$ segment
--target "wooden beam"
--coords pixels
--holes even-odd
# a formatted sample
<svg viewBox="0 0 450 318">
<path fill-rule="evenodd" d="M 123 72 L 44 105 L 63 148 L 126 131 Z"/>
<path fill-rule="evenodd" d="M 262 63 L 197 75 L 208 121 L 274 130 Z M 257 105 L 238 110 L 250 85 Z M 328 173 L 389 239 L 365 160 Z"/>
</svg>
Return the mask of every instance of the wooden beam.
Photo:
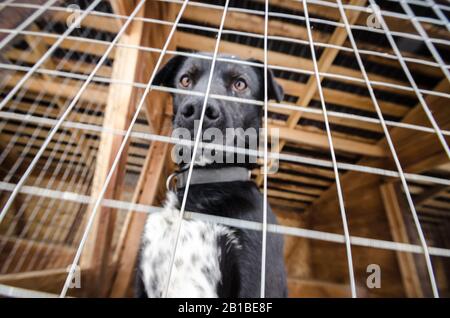
<svg viewBox="0 0 450 318">
<path fill-rule="evenodd" d="M 21 288 L 35 290 L 43 292 L 51 293 L 55 293 L 59 294 L 61 290 L 68 273 L 67 268 L 59 268 L 55 269 L 50 269 L 26 272 L 2 275 L 0 275 L 0 284 L 2 284 Z"/>
<path fill-rule="evenodd" d="M 109 0 L 110 3 L 114 13 L 120 15 L 125 16 L 129 16 L 132 12 L 136 4 L 135 5 L 135 0 Z M 116 21 L 119 27 L 123 26 L 126 20 L 122 19 L 116 19 Z M 126 33 L 129 33 L 129 30 L 126 30 Z"/>
<path fill-rule="evenodd" d="M 340 19 L 339 11 L 333 8 L 328 6 L 318 5 L 313 5 L 309 4 L 308 9 L 311 15 L 315 15 L 329 19 L 335 21 L 339 21 Z M 279 0 L 271 0 L 271 5 L 277 6 L 283 8 L 303 12 L 303 6 L 301 1 Z M 264 0 L 256 0 L 257 2 L 264 3 Z"/>
<path fill-rule="evenodd" d="M 332 169 L 330 167 L 329 169 L 315 166 L 311 165 L 305 165 L 297 163 L 289 162 L 280 162 L 280 168 L 291 171 L 295 174 L 295 173 L 299 173 L 311 175 L 325 178 L 330 180 L 330 181 L 334 180 L 334 173 Z"/>
<path fill-rule="evenodd" d="M 62 50 L 63 49 L 70 51 L 79 52 L 85 54 L 89 54 L 100 57 L 104 55 L 110 43 L 108 42 L 98 42 L 92 43 L 81 40 L 83 39 L 72 38 L 68 38 L 63 40 L 59 46 Z M 59 39 L 49 34 L 47 35 L 32 35 L 49 46 L 51 46 Z M 113 59 L 116 54 L 117 47 L 114 47 L 110 52 L 108 56 L 109 59 Z M 129 30 L 129 26 L 127 30 Z M 124 32 L 129 33 L 130 32 Z"/>
<path fill-rule="evenodd" d="M 358 172 L 349 171 L 342 174 L 341 183 L 346 204 L 346 210 L 350 227 L 357 222 L 367 224 L 369 217 L 375 220 L 370 223 L 372 232 L 376 223 L 381 227 L 385 227 L 385 224 L 389 225 L 386 214 L 382 213 L 384 209 L 377 199 L 382 194 L 377 190 L 383 180 L 382 176 Z M 405 171 L 413 173 L 421 173 L 449 161 L 447 157 L 435 135 L 399 128 L 391 128 L 390 133 Z M 327 190 L 308 208 L 307 213 L 314 217 L 313 228 L 331 230 L 332 226 L 328 220 L 330 216 L 337 217 L 336 210 L 338 206 L 336 195 L 336 186 L 335 184 Z M 450 118 L 446 106 L 447 99 L 429 95 L 425 98 L 435 117 L 443 129 L 450 127 Z M 402 120 L 409 123 L 422 124 L 428 120 L 421 110 L 422 106 L 419 104 Z M 367 158 L 359 160 L 358 164 L 387 169 L 396 169 L 391 161 Z M 439 91 L 448 91 L 448 84 L 445 78 L 434 90 Z M 360 225 L 352 227 L 354 235 L 359 235 L 358 232 L 354 233 L 355 229 L 359 231 L 363 230 Z M 408 154 L 412 142 L 414 146 L 415 153 Z M 386 145 L 386 141 L 382 138 L 377 145 Z M 430 163 L 428 158 L 435 156 L 437 158 Z M 365 209 L 360 210 L 361 204 L 365 204 Z M 342 225 L 336 223 L 336 228 Z M 400 264 L 396 258 L 395 263 Z M 411 144 L 405 147 L 403 144 Z"/>
<path fill-rule="evenodd" d="M 97 213 L 81 258 L 81 266 L 90 270 L 92 286 L 88 293 L 97 296 L 106 296 L 109 286 L 107 267 L 111 258 L 111 244 L 115 223 L 115 210 L 107 207 L 101 207 Z M 109 88 L 108 101 L 105 109 L 104 128 L 127 130 L 135 108 L 134 99 L 138 91 L 131 86 L 111 84 Z M 97 158 L 91 196 L 97 198 L 100 193 L 123 140 L 123 136 L 113 135 L 107 132 L 102 132 Z M 116 51 L 113 69 L 112 78 L 127 81 L 134 81 L 141 70 L 141 64 L 139 50 L 135 50 L 119 47 Z M 126 165 L 128 146 L 120 157 L 119 163 L 110 180 L 104 198 L 112 199 L 119 198 L 121 194 L 125 170 L 120 168 Z M 121 36 L 120 43 L 128 45 L 140 45 L 143 39 L 144 21 L 133 21 L 129 26 L 130 32 Z M 87 218 L 92 214 L 93 204 L 88 207 Z M 139 12 L 137 16 L 144 17 L 144 9 Z"/>
<path fill-rule="evenodd" d="M 273 208 L 277 206 L 285 208 L 289 208 L 298 210 L 302 210 L 308 205 L 305 203 L 300 201 L 284 199 L 280 198 L 273 197 L 269 197 L 268 199 L 271 206 Z"/>
<path fill-rule="evenodd" d="M 239 12 L 229 12 L 224 26 L 229 29 L 237 30 L 262 34 L 263 32 L 264 18 L 258 15 L 252 15 Z M 297 39 L 307 39 L 307 32 L 305 27 L 294 24 L 273 20 L 269 20 L 269 35 L 275 35 L 284 36 Z M 217 26 L 219 25 L 221 10 L 205 8 L 192 6 L 188 6 L 183 16 L 191 21 L 211 24 Z M 92 28 L 112 33 L 117 33 L 121 25 L 114 18 L 89 15 L 81 21 L 81 26 Z M 438 68 L 416 63 L 411 63 L 409 67 L 412 71 L 436 77 L 441 76 L 441 72 Z M 359 48 L 379 52 L 395 54 L 390 47 L 381 47 L 368 42 L 359 42 Z M 373 62 L 399 68 L 399 65 L 397 61 L 373 55 L 366 55 L 367 59 Z M 316 30 L 314 32 L 314 40 L 318 42 L 328 43 L 329 33 Z M 53 15 L 53 20 L 65 23 L 71 13 L 67 12 L 55 12 Z M 402 55 L 428 61 L 434 61 L 429 56 L 425 56 L 403 51 Z M 343 46 L 350 47 L 351 43 L 347 40 Z M 341 53 L 348 54 L 346 51 Z"/>
<path fill-rule="evenodd" d="M 278 129 L 280 139 L 299 144 L 307 145 L 323 149 L 329 149 L 328 140 L 325 132 L 321 133 L 310 132 L 301 128 L 294 129 L 282 126 L 269 124 L 269 134 L 271 129 Z M 386 157 L 387 153 L 386 149 L 380 146 L 351 140 L 351 139 L 335 137 L 334 136 L 333 141 L 336 151 L 341 151 L 349 153 L 381 158 Z"/>
<path fill-rule="evenodd" d="M 323 90 L 324 97 L 326 102 L 337 105 L 371 112 L 375 112 L 375 110 L 371 98 L 334 89 L 324 87 Z M 307 89 L 306 85 L 298 82 L 277 78 L 277 80 L 283 87 L 287 94 L 300 97 L 302 99 Z M 379 101 L 379 104 L 384 114 L 400 117 L 402 117 L 408 113 L 409 109 L 407 106 L 391 102 Z M 320 95 L 316 92 L 313 96 L 313 100 L 320 101 Z"/>
<path fill-rule="evenodd" d="M 140 50 L 134 50 L 118 47 L 113 68 L 113 78 L 134 82 L 147 82 L 154 69 L 155 63 L 154 57 Z M 98 239 L 91 241 L 92 246 L 87 259 L 99 266 L 94 266 L 94 275 L 99 277 L 103 284 L 100 295 L 108 295 L 113 281 L 104 279 L 108 273 L 100 272 L 97 268 L 106 267 L 112 255 L 107 255 L 114 225 L 114 216 L 109 209 L 102 209 L 95 224 L 98 228 L 93 230 L 102 237 L 100 243 Z M 110 84 L 109 105 L 105 112 L 105 125 L 114 125 L 114 128 L 125 129 L 129 124 L 134 108 L 141 98 L 139 92 L 132 87 L 116 87 Z M 114 156 L 122 140 L 123 136 L 102 136 L 102 140 L 97 158 L 96 178 L 94 178 L 93 193 L 101 186 Z M 127 44 L 146 46 L 158 46 L 157 42 L 166 40 L 162 27 L 148 29 L 143 21 L 133 21 L 130 33 L 121 38 Z M 160 128 L 163 114 L 167 105 L 167 100 L 147 96 L 145 109 L 151 132 L 158 132 Z M 147 2 L 137 16 L 151 17 L 157 12 L 173 13 L 170 5 L 152 2 Z M 117 170 L 110 182 L 106 197 L 114 198 L 119 195 L 124 169 L 121 169 L 122 175 L 118 174 Z M 127 160 L 126 156 L 122 156 L 118 167 L 125 167 Z M 93 267 L 85 265 L 88 269 Z M 158 114 L 157 119 L 153 114 Z M 104 255 L 100 257 L 102 250 Z M 121 111 L 125 114 L 120 116 Z"/>
<path fill-rule="evenodd" d="M 388 183 L 381 186 L 380 189 L 386 213 L 389 223 L 391 234 L 395 242 L 410 243 L 406 226 L 404 220 L 402 210 L 399 201 L 398 194 L 393 183 Z M 423 297 L 422 287 L 420 281 L 414 259 L 414 255 L 410 253 L 396 252 L 405 292 L 408 297 Z"/>
<path fill-rule="evenodd" d="M 383 228 L 389 225 L 386 214 L 382 212 L 384 208 L 381 202 L 381 194 L 378 188 L 383 180 L 382 176 L 358 172 L 348 171 L 341 174 L 341 183 L 346 204 L 346 210 L 351 233 L 355 235 L 369 235 L 361 224 L 369 224 L 372 233 L 375 226 L 380 226 L 379 233 L 390 233 Z M 418 173 L 428 170 L 433 167 L 437 167 L 448 161 L 447 157 L 435 135 L 399 128 L 391 128 L 390 132 L 402 163 L 404 170 L 413 173 Z M 310 205 L 305 213 L 311 216 L 311 227 L 314 229 L 332 231 L 342 226 L 338 221 L 338 205 L 336 193 L 336 185 L 334 184 Z M 450 128 L 450 117 L 448 113 L 448 108 L 445 107 L 446 99 L 428 95 L 426 101 L 436 119 L 441 125 L 442 130 Z M 423 107 L 419 104 L 404 117 L 403 121 L 423 125 L 427 120 L 421 109 Z M 358 164 L 387 169 L 396 169 L 390 161 L 364 157 Z M 448 85 L 445 78 L 434 90 L 438 91 L 448 91 Z M 383 139 L 378 142 L 378 145 L 385 146 L 387 142 Z M 412 142 L 415 152 L 408 155 Z M 397 258 L 394 258 L 396 264 L 400 265 Z M 431 161 L 427 160 L 432 157 L 436 157 Z M 393 261 L 386 258 L 386 262 Z M 365 208 L 361 209 L 364 204 Z M 409 146 L 402 145 L 409 144 Z"/>
<path fill-rule="evenodd" d="M 284 199 L 297 200 L 307 202 L 312 202 L 316 197 L 311 195 L 295 193 L 282 191 L 271 189 L 269 189 L 267 193 L 268 197 L 272 197 Z"/>
<path fill-rule="evenodd" d="M 294 174 L 295 173 L 287 173 L 277 172 L 276 174 L 272 174 L 268 175 L 269 179 L 279 179 L 279 180 L 295 182 L 306 184 L 321 186 L 328 187 L 331 183 L 332 182 L 312 177 L 299 176 Z M 254 170 L 252 172 L 253 174 L 257 174 L 255 173 L 260 171 Z"/>
<path fill-rule="evenodd" d="M 390 130 L 390 134 L 403 167 L 404 171 L 411 173 L 420 173 L 441 165 L 448 162 L 448 158 L 435 134 L 432 134 L 395 127 Z M 440 124 L 441 129 L 450 129 L 450 108 L 445 107 L 447 100 L 444 98 L 430 95 L 425 98 L 428 105 L 431 109 L 435 118 Z M 350 189 L 350 185 L 357 184 L 360 182 L 375 184 L 381 182 L 381 177 L 376 175 L 362 173 L 358 172 L 349 171 L 340 177 L 344 189 Z M 420 102 L 403 118 L 402 122 L 428 126 L 428 120 L 423 112 Z M 363 158 L 357 163 L 363 165 L 368 165 L 374 167 L 390 169 L 397 169 L 389 161 L 383 160 L 377 160 L 373 158 Z M 336 191 L 335 184 L 325 191 L 321 196 L 314 204 L 318 206 L 336 199 Z M 436 91 L 446 91 L 450 90 L 450 86 L 445 78 L 433 89 Z M 384 137 L 377 143 L 379 146 L 386 147 L 387 143 Z M 411 154 L 411 146 L 414 150 Z"/>
<path fill-rule="evenodd" d="M 441 193 L 445 192 L 449 189 L 447 186 L 439 185 L 435 185 L 425 190 L 421 193 L 415 198 L 414 199 L 414 204 L 417 208 L 418 207 L 425 204 L 430 200 L 437 196 Z"/>
<path fill-rule="evenodd" d="M 111 17 L 89 14 L 80 22 L 80 26 L 88 28 L 95 29 L 106 32 L 113 33 L 118 33 L 122 24 L 118 22 L 115 18 Z M 67 11 L 57 11 L 55 12 L 48 12 L 47 14 L 52 15 L 51 19 L 58 22 L 66 23 L 67 19 L 71 16 L 72 13 Z"/>
<path fill-rule="evenodd" d="M 117 246 L 115 261 L 118 265 L 110 296 L 115 297 L 124 297 L 130 294 L 130 286 L 133 281 L 136 265 L 137 256 L 141 241 L 141 237 L 147 216 L 145 213 L 132 212 L 127 214 L 125 224 Z M 159 192 L 164 189 L 165 179 L 168 174 L 167 164 L 170 159 L 169 154 L 169 146 L 167 143 L 153 142 L 145 160 L 136 189 L 133 196 L 133 203 L 152 205 L 156 203 Z M 160 134 L 167 135 L 170 129 L 170 119 L 167 118 L 162 130 Z"/>
<path fill-rule="evenodd" d="M 335 8 L 318 4 L 308 4 L 308 9 L 311 15 L 328 19 L 329 20 L 339 21 L 341 18 L 339 11 Z M 415 34 L 416 31 L 411 23 L 406 19 L 401 19 L 388 16 L 384 18 L 387 24 L 391 27 L 391 31 L 398 31 L 406 33 Z M 300 1 L 282 0 L 271 0 L 271 5 L 277 6 L 288 9 L 298 11 L 303 11 L 302 3 Z M 434 27 L 434 24 L 424 24 L 428 34 L 433 37 L 441 38 L 445 38 L 448 34 L 446 29 Z M 366 25 L 368 13 L 365 13 L 360 16 L 356 24 L 361 25 Z M 353 12 L 356 10 L 346 10 L 347 16 L 349 12 Z M 255 0 L 259 2 L 264 2 L 264 0 Z"/>
<path fill-rule="evenodd" d="M 90 74 L 95 67 L 95 64 L 80 61 L 64 60 L 60 59 L 56 57 L 52 57 L 56 65 L 59 65 L 58 70 L 70 72 L 75 73 Z M 40 56 L 39 57 L 29 51 L 21 50 L 15 48 L 11 48 L 4 53 L 5 58 L 13 61 L 18 62 L 22 61 L 33 65 L 39 60 Z M 107 65 L 102 65 L 96 73 L 96 76 L 100 76 L 110 78 L 112 72 L 112 68 Z"/>
<path fill-rule="evenodd" d="M 289 297 L 292 298 L 350 298 L 351 296 L 350 286 L 347 284 L 341 284 L 315 280 L 309 280 L 288 278 L 288 283 Z M 358 297 L 368 297 L 367 292 L 361 288 L 357 288 Z"/>
<path fill-rule="evenodd" d="M 22 257 L 25 257 L 24 265 L 31 257 L 44 258 L 51 258 L 51 262 L 49 262 L 47 268 L 53 268 L 56 266 L 60 266 L 60 261 L 70 256 L 73 256 L 76 251 L 74 248 L 62 245 L 50 243 L 46 243 L 34 240 L 30 240 L 13 236 L 9 237 L 4 236 L 0 236 L 0 241 L 4 244 L 4 249 L 2 255 L 0 255 L 0 263 L 3 266 L 8 263 L 8 272 L 11 272 Z M 13 256 L 9 252 L 14 248 L 17 250 Z M 40 270 L 45 268 L 40 267 L 38 268 L 32 268 L 32 270 Z M 27 255 L 23 255 L 23 251 L 28 251 Z M 48 251 L 53 251 L 52 255 L 49 255 Z M 18 269 L 22 271 L 22 268 Z"/>
<path fill-rule="evenodd" d="M 50 81 L 45 81 L 45 89 L 43 90 L 42 80 L 34 76 L 27 80 L 22 88 L 32 92 L 40 93 L 44 90 L 45 94 L 59 96 L 68 99 L 73 99 L 80 89 L 81 82 L 74 80 L 68 80 L 66 84 L 62 84 L 56 80 Z M 100 104 L 105 104 L 107 100 L 108 92 L 104 87 L 91 83 L 80 97 L 80 101 L 90 102 Z M 8 87 L 15 87 L 22 77 L 16 74 L 8 78 L 5 84 Z"/>
<path fill-rule="evenodd" d="M 308 107 L 313 98 L 318 92 L 318 88 L 321 84 L 316 82 L 319 80 L 320 82 L 323 80 L 323 76 L 318 79 L 313 75 L 309 77 L 302 94 L 302 95 L 298 100 L 296 104 L 301 107 Z M 335 58 L 339 52 L 337 49 L 328 47 L 323 52 L 320 58 L 317 62 L 317 67 L 319 72 L 328 72 L 332 66 Z M 329 43 L 338 45 L 342 45 L 347 37 L 347 31 L 343 28 L 336 28 L 329 40 Z M 298 124 L 298 123 L 303 113 L 302 111 L 292 112 L 292 114 L 287 118 L 286 125 L 288 129 L 294 129 Z M 284 138 L 282 138 L 275 151 L 281 153 L 288 140 Z M 350 25 L 359 17 L 359 12 L 353 11 L 348 17 Z M 365 0 L 351 0 L 349 4 L 358 5 L 365 3 Z M 257 179 L 257 185 L 260 186 L 263 181 L 263 175 L 261 174 Z M 333 138 L 333 145 L 337 147 L 335 138 Z M 326 138 L 327 148 L 329 150 L 330 146 Z"/>
<path fill-rule="evenodd" d="M 224 24 L 225 29 L 230 29 L 259 34 L 264 34 L 264 17 L 259 15 L 249 14 L 239 12 L 229 11 Z M 273 19 L 269 19 L 268 26 L 268 34 L 275 36 L 289 36 L 290 38 L 307 40 L 307 31 L 305 27 Z M 220 23 L 222 12 L 219 10 L 199 7 L 189 6 L 183 15 L 183 17 L 191 21 L 206 23 L 210 25 L 218 26 Z M 321 42 L 326 42 L 330 36 L 324 32 L 314 32 L 318 37 L 314 39 Z"/>
<path fill-rule="evenodd" d="M 339 52 L 336 48 L 326 48 L 321 55 L 317 63 L 317 65 L 319 72 L 328 72 L 332 66 L 335 58 Z M 316 83 L 318 79 L 314 76 L 310 76 L 305 89 L 305 94 L 298 100 L 297 105 L 304 107 L 308 107 L 310 102 L 317 91 L 319 83 Z M 338 45 L 342 45 L 347 37 L 347 30 L 342 28 L 337 28 L 333 33 L 329 40 L 329 43 Z M 295 127 L 302 116 L 302 112 L 296 112 L 289 117 L 287 121 L 287 126 L 291 128 Z M 351 25 L 359 17 L 359 12 L 352 11 L 348 18 Z M 349 4 L 356 5 L 361 5 L 367 1 L 363 0 L 351 0 Z M 281 142 L 280 145 L 280 151 L 281 151 L 285 143 Z M 322 81 L 324 77 L 320 77 L 320 81 Z"/>
</svg>

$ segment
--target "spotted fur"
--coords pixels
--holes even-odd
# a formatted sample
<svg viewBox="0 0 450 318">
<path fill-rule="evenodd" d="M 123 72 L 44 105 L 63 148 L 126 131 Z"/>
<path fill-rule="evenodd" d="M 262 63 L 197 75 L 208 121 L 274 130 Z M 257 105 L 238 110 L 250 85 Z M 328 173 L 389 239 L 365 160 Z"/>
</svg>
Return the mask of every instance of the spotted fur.
<svg viewBox="0 0 450 318">
<path fill-rule="evenodd" d="M 218 297 L 218 288 L 222 278 L 220 267 L 220 261 L 223 256 L 220 242 L 222 238 L 226 238 L 227 249 L 239 248 L 239 244 L 232 230 L 225 226 L 197 220 L 183 220 L 182 224 L 172 272 L 168 297 Z M 141 277 L 147 297 L 162 297 L 170 267 L 171 254 L 175 244 L 179 214 L 177 207 L 178 201 L 174 193 L 168 192 L 167 201 L 162 211 L 150 215 L 146 223 L 143 238 L 140 265 Z"/>
</svg>

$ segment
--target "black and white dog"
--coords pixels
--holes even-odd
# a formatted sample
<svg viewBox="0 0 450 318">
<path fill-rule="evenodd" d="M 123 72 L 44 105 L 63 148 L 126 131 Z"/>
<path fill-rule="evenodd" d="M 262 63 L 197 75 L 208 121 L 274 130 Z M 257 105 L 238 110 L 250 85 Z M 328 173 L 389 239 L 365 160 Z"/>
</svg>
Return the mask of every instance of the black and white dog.
<svg viewBox="0 0 450 318">
<path fill-rule="evenodd" d="M 240 229 L 198 220 L 183 220 L 172 272 L 168 297 L 260 297 L 262 235 L 260 231 Z M 212 215 L 259 222 L 263 221 L 263 197 L 256 185 L 249 178 L 249 171 L 257 165 L 250 163 L 221 163 L 198 160 L 195 164 L 187 199 L 186 210 Z M 143 234 L 136 278 L 136 297 L 162 297 L 169 273 L 171 254 L 175 244 L 180 203 L 183 197 L 187 169 L 182 170 L 177 179 L 177 191 L 169 191 L 163 211 L 149 215 Z M 254 100 L 264 100 L 264 72 L 262 67 L 227 62 L 216 61 L 210 93 Z M 175 56 L 158 72 L 153 84 L 191 91 L 205 92 L 211 67 L 211 59 L 204 59 Z M 262 114 L 262 107 L 234 101 L 216 99 L 209 97 L 202 129 L 217 128 L 224 132 L 226 128 L 252 128 L 259 130 Z M 267 239 L 265 292 L 267 297 L 287 297 L 286 277 L 283 258 L 283 241 L 282 236 L 268 233 Z M 191 132 L 194 140 L 195 121 L 200 118 L 204 97 L 186 94 L 173 94 L 173 128 L 184 128 Z M 284 91 L 275 81 L 273 75 L 268 73 L 268 98 L 282 101 Z M 268 223 L 276 223 L 275 215 L 268 207 Z"/>
</svg>

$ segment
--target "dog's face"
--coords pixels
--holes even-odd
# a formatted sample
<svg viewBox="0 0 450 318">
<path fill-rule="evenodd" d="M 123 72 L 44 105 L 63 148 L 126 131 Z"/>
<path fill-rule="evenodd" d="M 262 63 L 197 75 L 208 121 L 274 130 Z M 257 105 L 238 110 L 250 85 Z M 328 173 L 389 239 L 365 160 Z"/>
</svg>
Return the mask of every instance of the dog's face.
<svg viewBox="0 0 450 318">
<path fill-rule="evenodd" d="M 216 61 L 210 90 L 210 94 L 222 95 L 261 101 L 264 97 L 264 68 L 222 61 Z M 253 128 L 258 132 L 262 115 L 262 107 L 257 105 L 213 98 L 210 96 L 207 102 L 202 130 L 206 131 L 209 127 L 218 129 L 225 135 L 227 128 L 241 128 L 245 131 L 249 128 Z M 180 56 L 175 56 L 159 71 L 154 80 L 154 84 L 190 91 L 205 93 L 210 73 L 212 60 L 208 59 L 195 58 Z M 173 128 L 184 128 L 190 131 L 192 141 L 195 137 L 194 128 L 198 127 L 198 122 L 200 118 L 205 97 L 186 94 L 173 94 Z M 279 102 L 283 100 L 283 89 L 275 82 L 273 74 L 268 71 L 268 97 Z M 230 145 L 229 140 L 223 143 Z"/>
<path fill-rule="evenodd" d="M 223 95 L 254 100 L 263 100 L 264 90 L 263 68 L 228 62 L 217 61 L 215 65 L 210 94 Z M 158 73 L 153 83 L 157 84 L 180 89 L 205 93 L 211 68 L 211 60 L 180 56 L 176 56 L 169 61 Z M 259 128 L 262 107 L 245 103 L 216 99 L 209 97 L 206 109 L 203 127 L 205 129 L 212 127 L 218 128 L 224 131 L 225 128 L 246 128 L 250 127 Z M 174 128 L 180 127 L 193 129 L 195 120 L 199 120 L 205 97 L 182 94 L 174 94 L 173 103 L 174 116 L 173 120 Z M 283 97 L 283 90 L 274 80 L 273 75 L 269 71 L 268 82 L 268 93 L 269 99 L 274 99 L 280 102 Z"/>
</svg>

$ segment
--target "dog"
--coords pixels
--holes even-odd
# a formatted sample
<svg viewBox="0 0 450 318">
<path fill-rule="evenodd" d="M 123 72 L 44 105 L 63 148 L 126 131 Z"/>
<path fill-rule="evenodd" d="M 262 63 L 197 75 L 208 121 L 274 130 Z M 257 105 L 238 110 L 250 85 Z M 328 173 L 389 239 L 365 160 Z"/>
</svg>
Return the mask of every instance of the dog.
<svg viewBox="0 0 450 318">
<path fill-rule="evenodd" d="M 260 296 L 262 232 L 232 227 L 195 219 L 182 221 L 167 297 L 199 298 L 208 297 L 248 297 L 255 298 Z M 249 171 L 257 165 L 251 162 L 235 163 L 214 162 L 200 159 L 194 161 L 194 168 L 186 203 L 185 210 L 211 215 L 258 222 L 263 222 L 263 197 L 256 184 L 249 179 Z M 137 297 L 163 297 L 169 273 L 172 252 L 175 245 L 180 206 L 186 184 L 177 180 L 177 191 L 168 191 L 163 211 L 150 214 L 145 224 L 137 266 L 135 291 Z M 253 65 L 233 63 L 219 60 L 215 64 L 210 93 L 259 101 L 264 100 L 264 69 Z M 196 58 L 177 55 L 169 60 L 154 78 L 154 84 L 188 91 L 205 92 L 207 85 L 212 62 L 210 58 Z M 263 107 L 233 100 L 221 100 L 208 97 L 202 130 L 213 128 L 224 133 L 227 128 L 260 129 Z M 283 240 L 282 235 L 267 233 L 266 250 L 265 297 L 287 297 L 287 286 L 283 252 Z M 205 96 L 174 93 L 173 98 L 173 129 L 186 129 L 192 133 L 191 141 L 195 138 L 195 124 L 200 118 Z M 268 98 L 280 102 L 283 98 L 283 90 L 268 70 Z M 276 224 L 276 218 L 269 205 L 267 211 L 268 224 Z M 178 175 L 185 182 L 188 164 L 179 166 L 184 171 Z M 218 55 L 222 57 L 240 60 L 235 56 Z M 201 53 L 206 57 L 211 55 Z"/>
</svg>

